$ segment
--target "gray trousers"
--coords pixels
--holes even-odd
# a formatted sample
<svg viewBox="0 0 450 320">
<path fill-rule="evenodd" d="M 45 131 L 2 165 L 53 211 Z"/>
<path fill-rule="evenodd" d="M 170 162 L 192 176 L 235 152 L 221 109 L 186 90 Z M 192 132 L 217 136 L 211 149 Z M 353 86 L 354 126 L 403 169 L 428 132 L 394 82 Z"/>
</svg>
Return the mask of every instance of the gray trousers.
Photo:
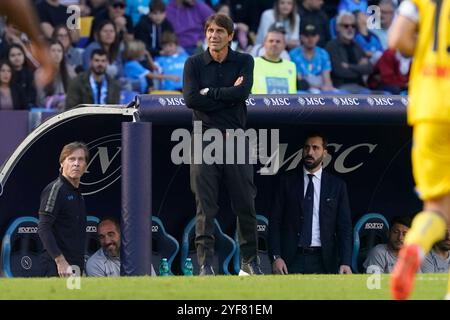
<svg viewBox="0 0 450 320">
<path fill-rule="evenodd" d="M 214 219 L 219 210 L 219 192 L 220 186 L 223 182 L 228 191 L 230 198 L 232 211 L 237 217 L 237 229 L 239 241 L 241 257 L 244 262 L 250 262 L 257 256 L 257 245 L 256 214 L 254 200 L 256 196 L 256 188 L 253 182 L 253 165 L 246 162 L 246 164 L 195 164 L 192 162 L 190 166 L 190 177 L 191 189 L 195 196 L 196 206 L 196 234 L 195 241 L 199 265 L 208 264 L 212 265 L 212 259 L 214 255 Z"/>
</svg>

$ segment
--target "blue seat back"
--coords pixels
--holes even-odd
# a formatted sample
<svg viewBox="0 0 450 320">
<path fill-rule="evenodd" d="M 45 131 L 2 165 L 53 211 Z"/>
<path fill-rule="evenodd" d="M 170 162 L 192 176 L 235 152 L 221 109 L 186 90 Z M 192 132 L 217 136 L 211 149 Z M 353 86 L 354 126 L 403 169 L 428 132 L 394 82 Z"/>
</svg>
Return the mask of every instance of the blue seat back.
<svg viewBox="0 0 450 320">
<path fill-rule="evenodd" d="M 269 257 L 268 248 L 268 231 L 269 225 L 268 220 L 265 216 L 261 215 L 256 215 L 257 223 L 258 248 L 257 252 L 260 259 L 260 265 L 261 269 L 264 274 L 272 274 L 272 265 Z M 238 236 L 236 231 L 235 239 L 237 247 L 236 252 L 233 259 L 234 269 L 238 275 L 240 268 L 240 253 Z"/>
<path fill-rule="evenodd" d="M 383 243 L 387 243 L 388 237 L 389 225 L 385 217 L 378 213 L 369 213 L 362 216 L 355 225 L 353 232 L 353 242 L 352 265 L 353 272 L 357 273 L 360 272 L 364 272 L 362 265 L 366 258 L 369 251 L 378 244 Z"/>
<path fill-rule="evenodd" d="M 171 235 L 167 233 L 161 220 L 157 217 L 152 216 L 152 223 L 151 227 L 152 235 L 152 265 L 154 266 L 156 274 L 159 275 L 159 265 L 162 258 L 167 258 L 169 267 L 169 271 L 171 275 L 173 275 L 172 268 L 172 264 L 179 250 L 179 244 L 177 240 Z"/>
<path fill-rule="evenodd" d="M 221 274 L 230 275 L 229 266 L 230 261 L 231 261 L 236 250 L 236 245 L 234 240 L 223 232 L 216 218 L 214 222 L 215 227 L 214 231 L 215 245 L 214 249 L 215 253 L 213 258 L 212 265 L 216 274 Z M 180 262 L 182 267 L 187 257 L 192 259 L 194 270 L 194 274 L 198 274 L 200 269 L 197 259 L 195 240 L 195 230 L 196 218 L 194 217 L 185 228 L 183 234 Z"/>
<path fill-rule="evenodd" d="M 2 240 L 1 257 L 2 268 L 5 277 L 25 277 L 42 276 L 44 271 L 40 262 L 40 256 L 44 250 L 38 234 L 38 219 L 30 216 L 24 216 L 14 220 L 8 228 Z"/>
</svg>

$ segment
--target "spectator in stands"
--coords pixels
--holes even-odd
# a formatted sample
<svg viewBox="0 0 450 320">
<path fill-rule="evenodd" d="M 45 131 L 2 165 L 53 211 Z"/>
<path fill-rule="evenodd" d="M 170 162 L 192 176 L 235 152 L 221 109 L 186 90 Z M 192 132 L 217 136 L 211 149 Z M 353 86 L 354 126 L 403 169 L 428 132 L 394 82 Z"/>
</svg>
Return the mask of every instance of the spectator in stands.
<svg viewBox="0 0 450 320">
<path fill-rule="evenodd" d="M 256 38 L 256 34 L 260 17 L 260 13 L 258 16 L 258 6 L 262 2 L 258 0 L 227 0 L 222 2 L 228 6 L 230 10 L 230 16 L 237 25 L 242 24 L 248 27 L 248 37 L 249 45 L 254 45 Z"/>
<path fill-rule="evenodd" d="M 96 41 L 91 43 L 85 50 L 83 54 L 83 67 L 86 71 L 89 67 L 90 60 L 92 51 L 101 48 L 107 53 L 108 57 L 108 64 L 106 72 L 111 77 L 117 79 L 123 76 L 123 71 L 122 54 L 120 42 L 117 36 L 117 32 L 114 25 L 111 21 L 105 20 L 100 23 L 96 32 L 95 33 L 95 37 Z"/>
<path fill-rule="evenodd" d="M 253 57 L 259 57 L 264 56 L 266 52 L 265 50 L 264 41 L 263 43 L 254 45 L 251 50 L 250 53 Z M 280 56 L 283 60 L 290 61 L 291 59 L 289 54 L 287 50 L 285 48 L 280 55 Z M 284 27 L 275 23 L 269 28 L 271 29 L 275 29 L 279 30 L 284 34 L 286 34 Z"/>
<path fill-rule="evenodd" d="M 47 47 L 40 31 L 38 18 L 33 6 L 29 1 L 25 0 L 21 1 L 9 0 L 2 0 L 0 3 L 0 12 L 16 25 L 21 30 L 28 35 L 28 37 L 32 42 L 31 46 L 33 50 L 34 55 L 40 66 L 36 73 L 36 83 L 40 86 L 44 86 L 49 83 L 54 75 L 55 70 L 53 69 L 53 65 L 47 54 Z"/>
<path fill-rule="evenodd" d="M 301 25 L 304 24 L 304 25 L 311 24 L 315 25 L 318 31 L 319 36 L 319 40 L 317 46 L 324 48 L 326 44 L 330 39 L 329 19 L 325 12 L 321 9 L 324 3 L 324 0 L 302 0 L 300 4 L 298 9 L 300 17 Z"/>
<path fill-rule="evenodd" d="M 127 48 L 125 53 L 125 57 L 127 61 L 124 66 L 124 73 L 126 78 L 134 80 L 138 80 L 140 84 L 140 93 L 146 93 L 149 91 L 147 79 L 165 80 L 164 79 L 175 81 L 180 81 L 180 77 L 170 74 L 159 74 L 150 70 L 146 68 L 139 62 L 143 56 L 147 56 L 149 60 L 153 61 L 150 55 L 146 50 L 145 45 L 142 41 L 134 40 L 127 43 Z"/>
<path fill-rule="evenodd" d="M 1 61 L 0 64 L 0 110 L 17 110 L 26 108 L 26 103 L 22 100 L 24 100 L 24 95 L 20 93 L 20 89 L 13 80 L 13 69 L 9 62 L 5 61 Z"/>
<path fill-rule="evenodd" d="M 357 11 L 366 12 L 368 5 L 368 4 L 367 0 L 341 0 L 338 7 L 338 13 L 346 11 L 347 12 L 352 12 Z"/>
<path fill-rule="evenodd" d="M 55 64 L 57 72 L 55 77 L 51 83 L 45 87 L 38 90 L 38 105 L 46 108 L 47 109 L 55 109 L 61 111 L 65 110 L 65 102 L 68 85 L 70 79 L 75 77 L 75 72 L 69 70 L 66 64 L 64 54 L 64 48 L 61 42 L 54 40 L 50 44 L 50 51 L 49 53 Z"/>
<path fill-rule="evenodd" d="M 101 49 L 96 49 L 91 52 L 91 60 L 89 70 L 78 75 L 71 81 L 70 81 L 66 99 L 66 107 L 67 109 L 75 107 L 81 104 L 118 104 L 120 101 L 120 86 L 115 80 L 106 74 L 106 70 L 108 63 L 107 53 Z"/>
<path fill-rule="evenodd" d="M 178 50 L 178 42 L 175 34 L 167 32 L 163 34 L 162 41 L 162 55 L 156 58 L 155 62 L 163 75 L 173 75 L 179 78 L 178 81 L 170 80 L 162 80 L 159 89 L 162 90 L 175 90 L 182 91 L 182 80 L 185 61 L 187 60 L 188 56 L 185 52 L 179 53 Z"/>
<path fill-rule="evenodd" d="M 302 46 L 294 49 L 290 51 L 291 60 L 295 63 L 297 72 L 297 86 L 298 90 L 308 90 L 313 93 L 336 91 L 331 80 L 331 63 L 328 51 L 316 46 L 320 39 L 319 30 L 316 25 L 309 23 L 307 24 L 302 21 L 300 38 Z"/>
<path fill-rule="evenodd" d="M 69 72 L 74 72 L 78 73 L 83 70 L 82 61 L 82 54 L 83 50 L 79 48 L 76 48 L 73 46 L 73 42 L 71 38 L 71 35 L 66 25 L 55 26 L 54 32 L 51 39 L 60 41 L 64 48 L 64 55 L 65 59 Z"/>
<path fill-rule="evenodd" d="M 154 0 L 126 0 L 126 9 L 125 14 L 131 17 L 133 25 L 134 25 L 135 27 L 143 15 L 144 16 L 148 15 L 149 11 L 149 7 L 153 1 Z"/>
<path fill-rule="evenodd" d="M 33 68 L 38 68 L 38 62 L 34 58 L 29 50 L 30 45 L 30 41 L 27 35 L 19 30 L 14 24 L 7 20 L 4 30 L 3 36 L 1 40 L 1 59 L 7 59 L 7 52 L 12 45 L 20 45 L 24 51 L 26 60 Z"/>
<path fill-rule="evenodd" d="M 86 239 L 86 209 L 84 199 L 79 188 L 80 180 L 86 171 L 89 158 L 89 152 L 87 146 L 80 142 L 73 142 L 64 146 L 59 157 L 60 169 L 60 176 L 45 187 L 41 194 L 39 213 L 38 233 L 45 250 L 42 256 L 43 269 L 46 270 L 44 276 L 54 276 L 67 277 L 73 275 L 73 266 L 78 266 L 79 272 L 78 277 L 82 275 L 84 267 L 84 255 Z"/>
<path fill-rule="evenodd" d="M 300 45 L 299 36 L 300 18 L 297 12 L 296 2 L 293 0 L 276 0 L 274 3 L 273 9 L 269 9 L 263 12 L 261 16 L 256 39 L 256 44 L 260 44 L 265 41 L 265 37 L 270 27 L 275 23 L 283 26 L 286 32 L 286 47 L 290 49 Z"/>
<path fill-rule="evenodd" d="M 152 0 L 149 9 L 149 13 L 145 15 L 142 15 L 139 21 L 134 30 L 135 38 L 145 43 L 147 49 L 150 53 L 153 58 L 155 58 L 160 55 L 161 48 L 161 37 L 164 32 L 173 32 L 173 28 L 170 22 L 166 18 L 166 6 L 162 0 Z"/>
<path fill-rule="evenodd" d="M 332 64 L 332 80 L 334 84 L 338 89 L 346 91 L 350 93 L 368 93 L 371 91 L 365 87 L 364 77 L 369 75 L 372 71 L 372 66 L 364 52 L 358 44 L 354 42 L 356 23 L 354 15 L 348 12 L 341 12 L 336 19 L 338 36 L 337 39 L 332 40 L 327 44 L 326 49 L 330 56 Z"/>
<path fill-rule="evenodd" d="M 60 4 L 60 0 L 44 0 L 37 4 L 37 11 L 40 19 L 42 31 L 47 38 L 50 39 L 53 33 L 54 27 L 62 24 L 66 25 L 69 19 L 70 15 L 67 11 L 67 7 Z"/>
<path fill-rule="evenodd" d="M 406 234 L 411 226 L 411 217 L 394 217 L 391 222 L 391 226 L 389 230 L 387 244 L 378 244 L 370 250 L 365 261 L 364 260 L 363 266 L 367 273 L 391 273 L 394 267 L 398 257 L 398 254 L 403 245 Z"/>
<path fill-rule="evenodd" d="M 8 54 L 8 60 L 13 68 L 13 76 L 15 84 L 17 84 L 21 93 L 25 98 L 24 100 L 26 109 L 30 109 L 36 105 L 37 93 L 36 88 L 34 82 L 34 76 L 33 72 L 26 63 L 25 56 L 25 51 L 21 45 L 15 44 L 9 47 Z"/>
<path fill-rule="evenodd" d="M 380 41 L 376 35 L 368 29 L 367 24 L 368 16 L 363 12 L 359 11 L 355 11 L 354 13 L 356 20 L 357 32 L 355 38 L 355 42 L 363 49 L 371 64 L 374 66 L 383 53 L 384 50 L 382 46 Z"/>
<path fill-rule="evenodd" d="M 421 266 L 421 273 L 446 273 L 449 271 L 450 263 L 450 229 L 447 229 L 446 238 L 438 242 L 434 245 L 432 249 L 425 258 Z"/>
<path fill-rule="evenodd" d="M 269 252 L 273 262 L 272 266 L 274 274 L 313 273 L 333 273 L 348 274 L 352 273 L 350 266 L 351 260 L 352 230 L 351 214 L 346 184 L 343 180 L 323 170 L 323 161 L 327 153 L 327 139 L 322 133 L 316 132 L 307 133 L 303 148 L 302 158 L 303 165 L 282 175 L 275 196 L 274 204 L 269 216 Z"/>
<path fill-rule="evenodd" d="M 392 49 L 387 49 L 383 54 L 374 67 L 373 71 L 368 80 L 368 85 L 372 90 L 385 91 L 398 95 L 406 92 L 408 88 L 409 75 L 412 59 L 409 57 L 404 57 L 398 50 Z"/>
<path fill-rule="evenodd" d="M 286 45 L 285 38 L 284 29 L 273 27 L 267 33 L 264 40 L 264 44 L 265 52 L 264 56 L 255 58 L 254 68 L 252 94 L 294 94 L 297 92 L 296 79 L 296 65 L 291 61 L 283 60 L 280 56 L 282 51 L 285 50 Z"/>
<path fill-rule="evenodd" d="M 167 18 L 173 27 L 180 44 L 186 51 L 190 55 L 196 52 L 197 48 L 202 46 L 204 35 L 203 26 L 208 17 L 214 13 L 212 9 L 202 1 L 196 0 L 170 0 L 167 6 Z"/>
<path fill-rule="evenodd" d="M 90 10 L 90 14 L 89 15 L 94 17 L 100 12 L 107 8 L 109 0 L 86 0 L 86 3 Z"/>
<path fill-rule="evenodd" d="M 120 246 L 121 242 L 120 237 L 120 226 L 118 220 L 110 217 L 106 217 L 101 220 L 97 227 L 97 233 L 101 248 L 92 255 L 88 260 L 86 264 L 86 272 L 87 276 L 120 276 Z"/>
<path fill-rule="evenodd" d="M 388 49 L 387 39 L 388 41 L 388 31 L 391 25 L 394 18 L 395 10 L 395 6 L 392 0 L 381 0 L 378 6 L 380 7 L 380 21 L 381 29 L 375 29 L 371 30 L 380 40 L 381 43 L 384 50 Z"/>
<path fill-rule="evenodd" d="M 99 12 L 94 18 L 91 28 L 91 33 L 90 40 L 93 41 L 94 40 L 95 32 L 99 27 L 101 23 L 105 21 L 109 21 L 113 22 L 116 30 L 117 36 L 119 41 L 126 41 L 130 40 L 134 38 L 133 31 L 133 24 L 131 18 L 125 14 L 125 10 L 126 4 L 125 0 L 109 0 L 107 8 Z"/>
</svg>

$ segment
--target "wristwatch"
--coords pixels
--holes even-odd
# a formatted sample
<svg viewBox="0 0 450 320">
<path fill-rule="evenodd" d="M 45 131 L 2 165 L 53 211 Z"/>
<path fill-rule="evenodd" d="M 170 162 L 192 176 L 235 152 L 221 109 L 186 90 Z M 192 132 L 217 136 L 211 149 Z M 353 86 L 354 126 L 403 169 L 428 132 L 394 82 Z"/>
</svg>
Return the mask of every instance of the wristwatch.
<svg viewBox="0 0 450 320">
<path fill-rule="evenodd" d="M 200 94 L 206 96 L 209 91 L 209 88 L 204 88 L 200 90 Z"/>
<path fill-rule="evenodd" d="M 273 255 L 273 261 L 274 261 L 281 258 L 281 256 L 279 255 Z"/>
</svg>

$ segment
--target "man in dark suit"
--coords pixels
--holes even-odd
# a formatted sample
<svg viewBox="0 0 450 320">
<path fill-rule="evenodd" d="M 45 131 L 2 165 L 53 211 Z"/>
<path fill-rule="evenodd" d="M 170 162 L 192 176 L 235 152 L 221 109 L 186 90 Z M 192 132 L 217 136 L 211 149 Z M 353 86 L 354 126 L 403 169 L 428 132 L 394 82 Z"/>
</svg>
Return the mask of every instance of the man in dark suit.
<svg viewBox="0 0 450 320">
<path fill-rule="evenodd" d="M 346 185 L 344 181 L 323 170 L 322 166 L 323 160 L 327 153 L 327 141 L 323 134 L 317 133 L 309 133 L 306 138 L 303 149 L 303 166 L 295 171 L 284 174 L 280 177 L 280 185 L 277 191 L 273 208 L 269 217 L 269 248 L 273 263 L 273 272 L 277 274 L 298 273 L 340 273 L 351 274 L 351 239 L 352 229 L 351 216 Z"/>
</svg>

